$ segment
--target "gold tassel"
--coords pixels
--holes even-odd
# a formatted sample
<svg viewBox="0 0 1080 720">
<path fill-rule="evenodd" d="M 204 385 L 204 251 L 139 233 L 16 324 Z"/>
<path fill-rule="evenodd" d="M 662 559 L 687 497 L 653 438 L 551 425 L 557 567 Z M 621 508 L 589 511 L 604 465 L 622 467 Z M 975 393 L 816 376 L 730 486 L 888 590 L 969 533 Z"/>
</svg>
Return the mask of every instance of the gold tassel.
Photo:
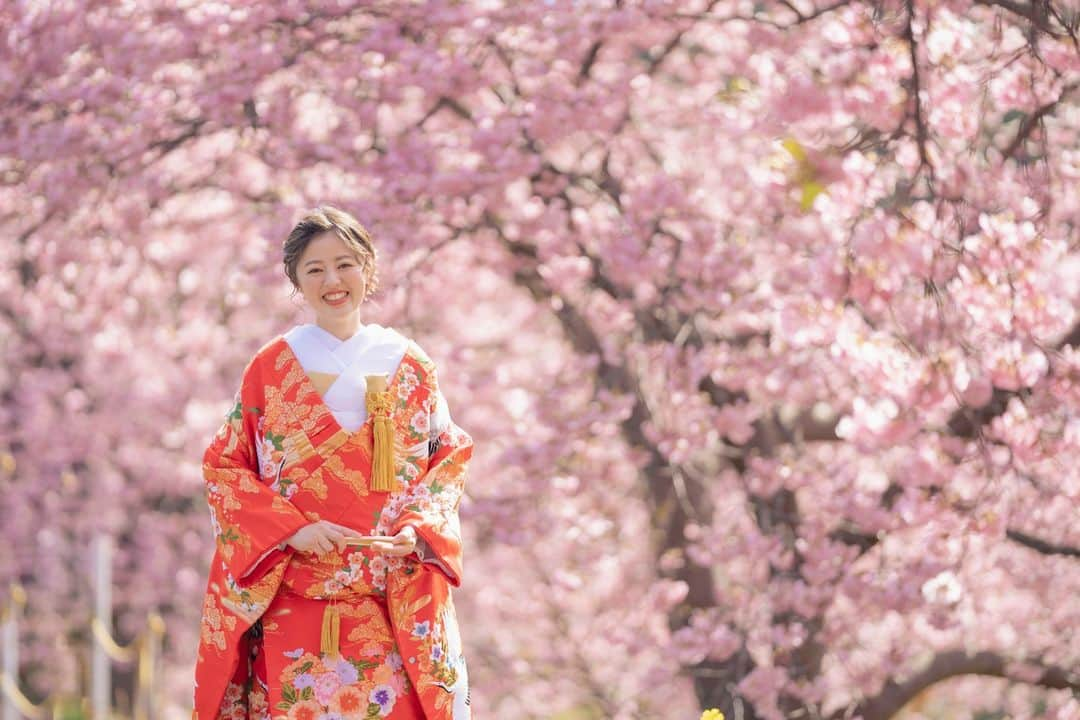
<svg viewBox="0 0 1080 720">
<path fill-rule="evenodd" d="M 385 377 L 381 375 L 367 375 L 366 379 L 367 385 L 366 403 L 368 412 L 373 418 L 373 456 L 371 480 L 371 489 L 375 491 L 388 492 L 393 489 L 395 472 L 393 427 L 390 415 L 392 404 Z"/>
<path fill-rule="evenodd" d="M 321 636 L 321 644 L 320 649 L 323 655 L 327 656 L 332 659 L 337 659 L 339 655 L 340 629 L 340 612 L 335 604 L 331 603 L 326 606 L 323 618 Z"/>
</svg>

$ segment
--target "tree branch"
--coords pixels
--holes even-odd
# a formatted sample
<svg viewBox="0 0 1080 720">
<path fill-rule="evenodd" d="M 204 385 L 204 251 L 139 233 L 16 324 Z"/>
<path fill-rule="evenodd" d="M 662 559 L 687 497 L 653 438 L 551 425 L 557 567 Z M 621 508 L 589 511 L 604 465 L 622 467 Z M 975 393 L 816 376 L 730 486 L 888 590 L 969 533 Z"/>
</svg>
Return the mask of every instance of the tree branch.
<svg viewBox="0 0 1080 720">
<path fill-rule="evenodd" d="M 1023 677 L 1009 666 L 1020 660 L 1012 660 L 992 652 L 967 653 L 961 649 L 938 653 L 925 668 L 902 683 L 888 681 L 877 696 L 861 703 L 853 710 L 846 708 L 833 714 L 829 720 L 839 720 L 857 715 L 867 720 L 887 720 L 895 715 L 920 692 L 937 683 L 950 678 L 965 675 L 980 675 L 1005 678 L 1050 689 L 1069 689 L 1080 693 L 1080 675 L 1060 667 L 1046 665 L 1040 662 L 1028 663 L 1037 666 L 1041 671 L 1037 678 L 1033 679 L 1024 673 Z"/>
<path fill-rule="evenodd" d="M 911 85 L 908 96 L 914 101 L 914 118 L 916 129 L 916 138 L 920 161 L 920 167 L 926 167 L 929 171 L 932 178 L 935 173 L 927 151 L 928 134 L 924 119 L 921 95 L 921 84 L 917 47 L 914 35 L 913 26 L 915 9 L 913 0 L 906 0 L 907 14 L 906 21 L 902 35 L 908 46 L 910 61 L 912 66 Z"/>
<path fill-rule="evenodd" d="M 760 14 L 748 16 L 744 15 L 716 16 L 711 15 L 707 12 L 683 12 L 675 13 L 672 17 L 706 21 L 721 24 L 734 21 L 741 21 L 769 25 L 780 30 L 785 30 L 799 26 L 840 8 L 851 4 L 852 0 L 836 0 L 835 2 L 822 6 L 807 14 L 801 12 L 788 2 L 782 1 L 783 5 L 795 14 L 796 18 L 793 22 L 781 23 L 770 19 Z"/>
<path fill-rule="evenodd" d="M 979 408 L 961 407 L 949 418 L 946 424 L 949 429 L 956 437 L 971 438 L 977 435 L 982 426 L 989 424 L 995 418 L 1004 413 L 1011 398 L 1020 396 L 1030 390 L 1026 387 L 1015 391 L 1008 391 L 997 388 L 993 390 L 990 402 Z M 1060 350 L 1067 346 L 1080 347 L 1080 323 L 1078 323 L 1056 344 L 1056 349 Z"/>
<path fill-rule="evenodd" d="M 999 7 L 1028 20 L 1037 29 L 1053 37 L 1058 38 L 1067 36 L 1068 32 L 1062 32 L 1050 24 L 1048 20 L 1048 15 L 1045 9 L 1049 2 L 1034 2 L 1030 4 L 1021 3 L 1014 0 L 975 0 L 976 3 L 989 7 Z"/>
<path fill-rule="evenodd" d="M 1069 557 L 1080 558 L 1080 548 L 1071 546 L 1054 544 L 1036 537 L 1017 530 L 1006 529 L 1006 538 L 1044 555 L 1058 555 Z"/>
<path fill-rule="evenodd" d="M 647 459 L 640 472 L 655 533 L 651 543 L 656 563 L 670 550 L 682 551 L 686 543 L 685 529 L 690 519 L 686 507 L 704 509 L 709 504 L 706 489 L 701 482 L 684 482 L 685 498 L 680 498 L 676 483 L 675 473 L 685 473 L 681 467 L 673 466 L 646 434 L 645 428 L 652 419 L 638 380 L 625 365 L 611 363 L 605 359 L 601 340 L 585 316 L 572 302 L 558 294 L 545 282 L 538 269 L 539 260 L 536 248 L 528 243 L 514 241 L 506 236 L 497 217 L 486 212 L 483 224 L 492 230 L 507 251 L 522 263 L 514 272 L 514 282 L 529 292 L 538 303 L 549 306 L 557 299 L 554 313 L 567 339 L 577 353 L 598 358 L 596 382 L 611 393 L 634 399 L 630 415 L 621 423 L 620 430 L 628 445 L 645 453 Z M 669 613 L 669 626 L 673 631 L 685 625 L 693 609 L 708 608 L 715 604 L 715 587 L 711 568 L 688 562 L 672 571 L 659 573 L 687 583 L 688 591 L 685 601 Z M 707 680 L 695 681 L 699 696 L 717 689 Z"/>
<path fill-rule="evenodd" d="M 1009 158 L 1014 156 L 1031 134 L 1034 129 L 1041 123 L 1042 118 L 1054 110 L 1071 92 L 1080 87 L 1080 83 L 1074 83 L 1064 87 L 1059 97 L 1055 100 L 1045 104 L 1036 109 L 1034 113 L 1024 118 L 1021 124 L 1016 136 L 1004 152 L 1004 157 Z"/>
</svg>

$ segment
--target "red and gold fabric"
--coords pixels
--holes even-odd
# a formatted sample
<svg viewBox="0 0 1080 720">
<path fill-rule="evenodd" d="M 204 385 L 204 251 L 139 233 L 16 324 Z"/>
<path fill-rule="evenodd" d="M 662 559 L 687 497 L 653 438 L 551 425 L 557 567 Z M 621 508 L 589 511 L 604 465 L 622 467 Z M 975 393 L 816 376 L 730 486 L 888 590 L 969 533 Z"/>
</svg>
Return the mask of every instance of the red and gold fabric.
<svg viewBox="0 0 1080 720">
<path fill-rule="evenodd" d="M 458 512 L 473 440 L 442 411 L 435 366 L 419 347 L 410 343 L 386 390 L 392 402 L 393 487 L 385 492 L 372 487 L 375 416 L 352 432 L 342 428 L 283 337 L 264 345 L 246 369 L 233 407 L 204 456 L 203 470 L 217 544 L 204 600 L 201 640 L 197 654 L 194 720 L 321 717 L 461 720 L 469 717 L 467 672 L 450 588 L 462 584 L 462 552 Z M 298 529 L 317 520 L 329 520 L 368 535 L 394 535 L 407 524 L 417 529 L 422 554 L 401 558 L 384 555 L 365 547 L 318 556 L 279 546 Z M 333 616 L 334 642 L 327 653 L 326 627 Z"/>
</svg>

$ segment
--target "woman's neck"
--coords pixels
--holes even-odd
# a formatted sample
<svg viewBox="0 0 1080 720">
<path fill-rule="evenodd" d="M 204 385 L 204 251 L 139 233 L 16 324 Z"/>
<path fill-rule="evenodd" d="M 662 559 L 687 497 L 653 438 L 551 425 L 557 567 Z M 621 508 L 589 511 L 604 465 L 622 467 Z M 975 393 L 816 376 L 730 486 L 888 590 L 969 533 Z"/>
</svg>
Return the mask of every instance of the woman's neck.
<svg viewBox="0 0 1080 720">
<path fill-rule="evenodd" d="M 338 318 L 316 318 L 316 325 L 330 333 L 342 341 L 347 340 L 357 333 L 363 324 L 360 321 L 359 314 L 354 314 Z"/>
</svg>

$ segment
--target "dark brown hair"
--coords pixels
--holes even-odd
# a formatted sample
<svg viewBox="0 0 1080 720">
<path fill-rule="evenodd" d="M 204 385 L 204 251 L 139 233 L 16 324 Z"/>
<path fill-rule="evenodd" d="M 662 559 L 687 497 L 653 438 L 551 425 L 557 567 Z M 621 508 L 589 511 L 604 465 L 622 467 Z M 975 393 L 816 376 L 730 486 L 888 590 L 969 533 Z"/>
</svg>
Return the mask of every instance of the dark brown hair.
<svg viewBox="0 0 1080 720">
<path fill-rule="evenodd" d="M 377 254 L 369 232 L 350 214 L 337 208 L 324 205 L 307 212 L 292 230 L 283 244 L 283 260 L 286 274 L 295 288 L 299 289 L 297 269 L 300 258 L 310 242 L 317 236 L 325 232 L 335 232 L 350 249 L 356 253 L 364 271 L 367 295 L 377 289 L 378 281 L 376 262 Z"/>
</svg>

